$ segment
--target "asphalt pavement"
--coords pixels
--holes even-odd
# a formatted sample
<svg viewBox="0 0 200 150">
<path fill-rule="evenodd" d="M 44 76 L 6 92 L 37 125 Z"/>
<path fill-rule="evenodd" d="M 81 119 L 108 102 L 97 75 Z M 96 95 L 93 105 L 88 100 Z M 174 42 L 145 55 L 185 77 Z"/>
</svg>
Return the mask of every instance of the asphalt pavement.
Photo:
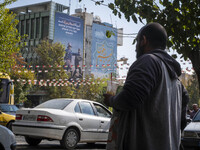
<svg viewBox="0 0 200 150">
<path fill-rule="evenodd" d="M 42 142 L 37 146 L 29 146 L 26 142 L 23 136 L 16 136 L 17 148 L 17 150 L 65 150 L 60 146 L 60 142 L 58 141 L 54 141 L 42 140 Z M 85 143 L 81 143 L 77 146 L 76 150 L 105 150 L 106 146 L 106 143 L 98 143 L 93 145 L 89 145 Z"/>
</svg>

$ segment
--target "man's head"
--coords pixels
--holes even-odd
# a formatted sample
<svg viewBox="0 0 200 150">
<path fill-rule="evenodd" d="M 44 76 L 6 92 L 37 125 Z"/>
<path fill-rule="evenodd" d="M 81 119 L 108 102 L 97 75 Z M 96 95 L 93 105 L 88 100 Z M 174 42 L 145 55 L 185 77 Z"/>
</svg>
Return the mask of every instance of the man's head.
<svg viewBox="0 0 200 150">
<path fill-rule="evenodd" d="M 68 48 L 72 49 L 70 48 L 72 48 L 71 43 L 68 43 L 67 49 Z"/>
<path fill-rule="evenodd" d="M 196 111 L 194 112 L 198 111 L 198 105 L 197 104 L 193 104 L 192 106 L 194 111 Z"/>
<path fill-rule="evenodd" d="M 165 30 L 163 26 L 162 26 L 158 23 L 150 23 L 141 28 L 137 36 L 137 43 L 136 48 L 137 56 L 136 56 L 137 58 L 146 53 L 152 50 L 156 49 L 160 49 L 164 50 L 166 48 L 167 36 L 166 30 Z"/>
</svg>

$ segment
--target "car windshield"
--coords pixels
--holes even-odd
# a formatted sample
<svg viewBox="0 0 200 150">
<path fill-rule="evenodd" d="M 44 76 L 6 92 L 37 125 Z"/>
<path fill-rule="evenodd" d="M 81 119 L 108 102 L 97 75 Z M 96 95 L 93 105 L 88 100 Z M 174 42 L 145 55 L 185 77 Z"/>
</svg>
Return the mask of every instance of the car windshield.
<svg viewBox="0 0 200 150">
<path fill-rule="evenodd" d="M 198 112 L 200 112 L 199 110 L 193 119 L 194 122 L 200 122 L 200 113 Z"/>
<path fill-rule="evenodd" d="M 55 100 L 50 100 L 43 103 L 35 107 L 36 108 L 43 108 L 56 109 L 60 109 L 61 110 L 65 108 L 68 104 L 72 102 L 72 100 L 67 100 L 57 99 L 53 99 Z"/>
<path fill-rule="evenodd" d="M 11 105 L 4 104 L 0 105 L 0 110 L 3 112 L 15 112 L 19 109 L 14 105 Z"/>
</svg>

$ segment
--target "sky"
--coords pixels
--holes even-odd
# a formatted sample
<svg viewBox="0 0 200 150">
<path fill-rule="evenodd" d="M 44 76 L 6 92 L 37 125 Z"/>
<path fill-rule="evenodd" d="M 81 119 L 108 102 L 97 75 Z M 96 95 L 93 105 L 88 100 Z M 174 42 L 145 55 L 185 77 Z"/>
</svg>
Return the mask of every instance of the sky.
<svg viewBox="0 0 200 150">
<path fill-rule="evenodd" d="M 80 4 L 78 1 L 80 0 L 52 0 L 52 1 L 65 5 L 70 6 L 70 14 L 74 14 L 75 13 L 75 9 L 80 8 L 84 9 L 85 7 L 87 13 L 92 13 L 95 15 L 93 16 L 98 16 L 100 17 L 102 22 L 106 22 L 114 25 L 113 26 L 113 27 L 118 28 L 123 28 L 123 33 L 126 34 L 138 33 L 138 32 L 143 25 L 143 24 L 140 23 L 136 24 L 132 21 L 128 22 L 124 17 L 123 14 L 121 19 L 114 15 L 110 9 L 106 6 L 100 5 L 96 5 L 94 4 L 96 3 L 91 0 L 83 0 Z M 118 61 L 121 57 L 125 57 L 128 58 L 128 64 L 130 65 L 120 65 L 123 63 L 121 62 L 118 63 L 119 67 L 119 71 L 120 77 L 125 77 L 127 73 L 129 66 L 136 60 L 135 45 L 132 44 L 135 37 L 136 36 L 127 36 L 123 38 L 123 46 L 118 46 L 117 49 L 117 57 Z M 9 6 L 8 7 L 8 8 L 12 7 L 16 7 L 26 5 L 42 2 L 51 1 L 49 0 L 36 0 L 32 1 L 28 0 L 19 0 Z M 178 55 L 178 59 L 177 60 L 181 65 L 183 70 L 186 70 L 187 66 L 190 70 L 192 68 L 191 63 L 190 61 L 185 61 L 182 59 L 180 59 L 180 55 Z M 172 50 L 170 50 L 169 54 L 175 54 L 177 53 Z M 106 0 L 106 3 L 113 2 L 113 0 Z"/>
</svg>

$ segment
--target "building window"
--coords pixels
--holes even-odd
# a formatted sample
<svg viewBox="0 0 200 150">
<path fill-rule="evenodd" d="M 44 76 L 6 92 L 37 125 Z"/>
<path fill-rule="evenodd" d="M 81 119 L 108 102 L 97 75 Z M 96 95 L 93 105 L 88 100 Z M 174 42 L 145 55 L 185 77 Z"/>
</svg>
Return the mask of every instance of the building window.
<svg viewBox="0 0 200 150">
<path fill-rule="evenodd" d="M 34 29 L 35 23 L 35 19 L 31 19 L 31 39 L 34 39 Z"/>
<path fill-rule="evenodd" d="M 23 19 L 21 22 L 21 34 L 23 37 L 24 33 L 24 29 L 25 21 Z"/>
<path fill-rule="evenodd" d="M 26 20 L 26 33 L 29 37 L 29 32 L 30 24 L 30 20 Z"/>
<path fill-rule="evenodd" d="M 42 38 L 47 38 L 48 37 L 49 25 L 49 17 L 43 17 L 42 20 Z"/>
<path fill-rule="evenodd" d="M 40 26 L 40 18 L 36 18 L 36 38 L 39 38 L 39 34 Z"/>
</svg>

